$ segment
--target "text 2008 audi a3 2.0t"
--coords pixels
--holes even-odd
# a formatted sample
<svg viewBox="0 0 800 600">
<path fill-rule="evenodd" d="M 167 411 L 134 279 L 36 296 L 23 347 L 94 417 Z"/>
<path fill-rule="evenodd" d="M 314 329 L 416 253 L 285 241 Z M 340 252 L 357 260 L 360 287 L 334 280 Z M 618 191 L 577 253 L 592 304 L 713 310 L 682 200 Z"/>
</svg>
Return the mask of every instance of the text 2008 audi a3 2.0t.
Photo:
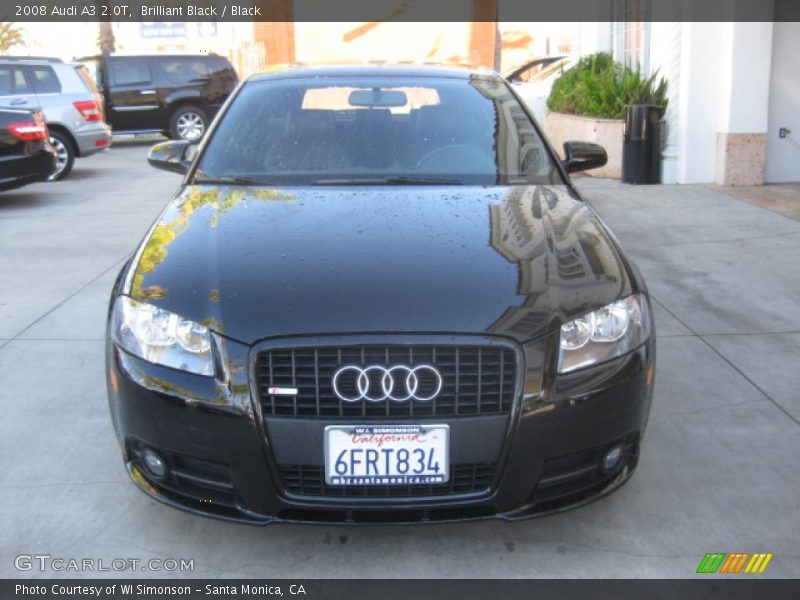
<svg viewBox="0 0 800 600">
<path fill-rule="evenodd" d="M 111 413 L 128 471 L 141 490 L 166 503 L 203 514 L 258 523 L 277 521 L 408 522 L 494 517 L 514 519 L 572 507 L 618 488 L 634 471 L 650 407 L 654 374 L 655 338 L 647 290 L 640 275 L 593 210 L 572 187 L 567 172 L 601 166 L 607 158 L 601 147 L 578 142 L 565 144 L 566 159 L 560 162 L 505 81 L 492 72 L 426 67 L 361 66 L 295 69 L 251 77 L 233 94 L 192 159 L 186 141 L 165 142 L 151 149 L 150 164 L 186 174 L 182 184 L 115 283 L 109 316 L 107 366 Z"/>
</svg>

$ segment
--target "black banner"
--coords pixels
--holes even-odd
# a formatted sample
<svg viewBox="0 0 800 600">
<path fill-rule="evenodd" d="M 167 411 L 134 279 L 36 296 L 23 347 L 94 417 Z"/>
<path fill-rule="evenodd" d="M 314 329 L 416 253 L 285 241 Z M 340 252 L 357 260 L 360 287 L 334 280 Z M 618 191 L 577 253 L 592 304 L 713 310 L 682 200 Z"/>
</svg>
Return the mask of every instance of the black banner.
<svg viewBox="0 0 800 600">
<path fill-rule="evenodd" d="M 99 21 L 138 22 L 177 21 L 200 22 L 290 22 L 366 22 L 379 21 L 424 22 L 469 21 L 476 22 L 660 21 L 800 21 L 800 3 L 792 0 L 655 0 L 3 0 L 0 10 L 1 22 L 88 22 Z"/>
<path fill-rule="evenodd" d="M 346 598 L 361 600 L 417 600 L 454 598 L 468 600 L 540 600 L 563 598 L 591 598 L 595 600 L 698 598 L 733 600 L 754 598 L 776 600 L 800 598 L 800 582 L 796 580 L 721 579 L 711 576 L 688 580 L 370 580 L 223 580 L 87 580 L 0 580 L 0 598 L 6 600 L 26 598 L 34 600 L 82 600 L 90 598 L 101 600 L 133 599 L 142 600 L 163 600 L 169 598 L 202 599 L 246 598 L 264 600 L 275 598 L 295 598 L 301 600 L 324 600 Z"/>
</svg>

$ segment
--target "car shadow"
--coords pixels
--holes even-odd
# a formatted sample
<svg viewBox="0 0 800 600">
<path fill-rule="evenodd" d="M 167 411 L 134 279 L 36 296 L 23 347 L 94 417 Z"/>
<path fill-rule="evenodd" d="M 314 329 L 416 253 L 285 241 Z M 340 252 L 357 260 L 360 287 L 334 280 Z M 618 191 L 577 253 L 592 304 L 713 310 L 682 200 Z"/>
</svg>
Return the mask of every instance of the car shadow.
<svg viewBox="0 0 800 600">
<path fill-rule="evenodd" d="M 132 138 L 120 138 L 114 137 L 111 148 L 112 152 L 115 147 L 130 147 L 151 146 L 160 142 L 166 141 L 170 138 L 158 135 L 151 135 L 151 136 Z"/>
<path fill-rule="evenodd" d="M 69 181 L 86 179 L 101 175 L 102 171 L 101 170 L 93 169 L 79 168 L 73 170 L 63 181 Z M 57 184 L 60 182 L 52 182 Z"/>
<path fill-rule="evenodd" d="M 0 211 L 20 209 L 28 209 L 40 205 L 50 204 L 51 196 L 33 191 L 13 190 L 6 192 L 0 192 Z"/>
</svg>

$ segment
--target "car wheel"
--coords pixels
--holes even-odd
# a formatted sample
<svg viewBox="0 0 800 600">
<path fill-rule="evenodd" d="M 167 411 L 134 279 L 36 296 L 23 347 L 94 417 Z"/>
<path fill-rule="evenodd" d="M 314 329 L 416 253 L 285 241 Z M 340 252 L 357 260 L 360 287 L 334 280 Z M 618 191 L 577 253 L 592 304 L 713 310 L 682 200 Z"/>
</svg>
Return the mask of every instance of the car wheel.
<svg viewBox="0 0 800 600">
<path fill-rule="evenodd" d="M 208 122 L 208 117 L 202 109 L 194 106 L 185 106 L 176 110 L 172 115 L 170 122 L 170 133 L 172 138 L 196 143 L 200 141 L 205 133 Z"/>
<path fill-rule="evenodd" d="M 76 153 L 73 145 L 70 139 L 64 134 L 58 131 L 50 130 L 50 142 L 56 151 L 57 157 L 57 169 L 48 179 L 48 181 L 58 181 L 64 179 L 71 171 L 75 161 Z"/>
</svg>

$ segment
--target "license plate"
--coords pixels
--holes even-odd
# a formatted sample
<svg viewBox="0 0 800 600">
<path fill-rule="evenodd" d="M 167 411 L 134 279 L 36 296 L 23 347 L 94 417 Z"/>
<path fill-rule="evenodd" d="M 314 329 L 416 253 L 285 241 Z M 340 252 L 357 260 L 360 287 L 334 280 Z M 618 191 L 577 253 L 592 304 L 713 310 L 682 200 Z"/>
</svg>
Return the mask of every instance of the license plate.
<svg viewBox="0 0 800 600">
<path fill-rule="evenodd" d="M 367 425 L 327 426 L 324 433 L 325 469 L 326 484 L 333 486 L 360 485 L 372 486 L 395 485 L 425 485 L 445 483 L 449 480 L 449 426 L 445 424 L 429 425 Z"/>
</svg>

